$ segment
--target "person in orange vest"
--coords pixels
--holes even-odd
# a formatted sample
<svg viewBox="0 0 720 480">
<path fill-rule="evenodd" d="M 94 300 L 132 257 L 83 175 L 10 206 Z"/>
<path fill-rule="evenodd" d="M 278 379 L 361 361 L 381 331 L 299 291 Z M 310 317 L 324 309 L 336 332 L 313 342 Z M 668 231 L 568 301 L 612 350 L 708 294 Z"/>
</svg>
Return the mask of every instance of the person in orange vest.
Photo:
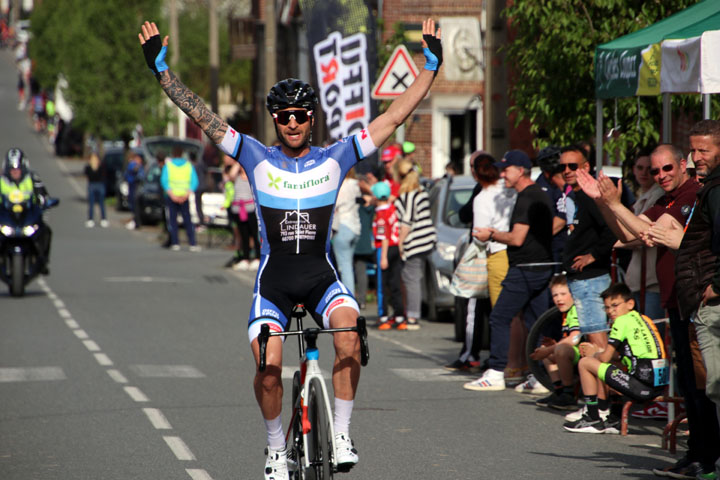
<svg viewBox="0 0 720 480">
<path fill-rule="evenodd" d="M 175 148 L 169 161 L 166 161 L 161 174 L 161 184 L 166 195 L 166 203 L 168 211 L 168 228 L 170 236 L 170 248 L 174 251 L 180 251 L 177 217 L 179 212 L 182 216 L 184 226 L 186 230 L 191 251 L 199 251 L 200 247 L 196 243 L 195 231 L 190 214 L 188 198 L 191 192 L 196 192 L 199 183 L 197 174 L 191 162 L 182 156 L 182 149 Z"/>
</svg>

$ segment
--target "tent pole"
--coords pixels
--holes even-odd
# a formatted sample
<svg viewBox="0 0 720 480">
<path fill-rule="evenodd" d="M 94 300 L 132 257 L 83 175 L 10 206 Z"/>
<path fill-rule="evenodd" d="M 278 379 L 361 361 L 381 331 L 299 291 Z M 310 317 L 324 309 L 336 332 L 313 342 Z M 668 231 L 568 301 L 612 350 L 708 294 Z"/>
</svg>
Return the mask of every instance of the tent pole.
<svg viewBox="0 0 720 480">
<path fill-rule="evenodd" d="M 602 166 L 603 150 L 603 99 L 596 99 L 596 160 L 596 172 L 600 170 Z"/>
<path fill-rule="evenodd" d="M 711 119 L 711 99 L 710 94 L 704 94 L 702 95 L 703 101 L 703 119 L 708 120 L 706 119 Z"/>
<path fill-rule="evenodd" d="M 663 95 L 663 108 L 662 113 L 663 119 L 662 123 L 663 127 L 663 134 L 662 139 L 663 143 L 671 143 L 671 98 L 670 93 L 665 92 Z"/>
</svg>

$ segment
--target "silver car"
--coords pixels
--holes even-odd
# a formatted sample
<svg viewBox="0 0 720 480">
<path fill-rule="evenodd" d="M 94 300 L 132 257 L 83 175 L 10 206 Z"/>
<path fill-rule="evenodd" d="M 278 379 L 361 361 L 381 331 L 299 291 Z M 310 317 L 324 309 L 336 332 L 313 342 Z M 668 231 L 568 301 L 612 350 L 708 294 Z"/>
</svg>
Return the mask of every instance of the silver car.
<svg viewBox="0 0 720 480">
<path fill-rule="evenodd" d="M 424 285 L 424 302 L 427 309 L 426 316 L 429 321 L 436 321 L 444 312 L 451 314 L 455 306 L 455 297 L 449 290 L 454 267 L 454 258 L 458 244 L 462 237 L 469 235 L 469 223 L 462 223 L 459 218 L 459 209 L 469 201 L 476 183 L 471 176 L 456 176 L 454 177 L 444 177 L 434 183 L 429 192 L 431 207 L 431 213 L 437 232 L 437 244 L 435 249 L 429 257 Z"/>
</svg>

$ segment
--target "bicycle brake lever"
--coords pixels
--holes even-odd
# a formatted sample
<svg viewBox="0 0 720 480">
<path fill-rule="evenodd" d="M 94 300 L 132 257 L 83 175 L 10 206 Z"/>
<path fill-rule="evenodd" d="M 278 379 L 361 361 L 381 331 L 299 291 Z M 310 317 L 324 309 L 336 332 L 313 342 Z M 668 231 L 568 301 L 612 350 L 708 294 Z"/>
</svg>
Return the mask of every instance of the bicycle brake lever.
<svg viewBox="0 0 720 480">
<path fill-rule="evenodd" d="M 259 347 L 259 364 L 258 368 L 260 372 L 264 372 L 266 367 L 266 352 L 267 344 L 269 337 L 269 324 L 262 324 L 260 334 L 258 335 Z"/>
<path fill-rule="evenodd" d="M 367 339 L 367 332 L 366 321 L 364 317 L 361 316 L 357 318 L 357 332 L 360 339 L 361 353 L 361 366 L 367 366 L 369 359 L 369 349 Z"/>
</svg>

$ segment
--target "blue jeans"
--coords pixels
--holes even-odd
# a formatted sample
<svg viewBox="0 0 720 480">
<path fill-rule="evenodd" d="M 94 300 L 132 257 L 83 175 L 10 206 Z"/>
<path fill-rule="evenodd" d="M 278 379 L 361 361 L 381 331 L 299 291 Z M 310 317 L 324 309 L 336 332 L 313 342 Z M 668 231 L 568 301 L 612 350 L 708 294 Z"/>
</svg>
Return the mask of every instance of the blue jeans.
<svg viewBox="0 0 720 480">
<path fill-rule="evenodd" d="M 510 325 L 513 318 L 517 313 L 522 311 L 525 324 L 529 330 L 537 319 L 541 315 L 549 308 L 550 300 L 548 285 L 552 272 L 550 268 L 537 270 L 526 268 L 510 267 L 502 284 L 502 290 L 495 305 L 490 314 L 490 347 L 489 368 L 496 370 L 504 370 L 506 366 L 510 340 Z"/>
<path fill-rule="evenodd" d="M 354 279 L 353 260 L 354 252 L 359 236 L 352 232 L 349 227 L 341 224 L 337 232 L 333 237 L 332 244 L 334 254 L 342 282 L 353 295 L 355 294 L 354 287 Z"/>
<path fill-rule="evenodd" d="M 569 280 L 568 285 L 572 295 L 576 308 L 581 331 L 582 334 L 596 333 L 608 331 L 607 318 L 604 308 L 604 301 L 599 295 L 610 286 L 611 281 L 609 273 L 600 276 L 588 279 L 578 280 Z"/>
<path fill-rule="evenodd" d="M 178 234 L 178 227 L 177 216 L 179 212 L 182 215 L 183 221 L 188 237 L 189 244 L 192 246 L 196 245 L 194 226 L 190 216 L 189 205 L 189 201 L 187 200 L 181 204 L 175 203 L 169 197 L 165 199 L 168 209 L 168 226 L 170 237 L 170 245 L 179 245 Z"/>
<path fill-rule="evenodd" d="M 106 214 L 104 202 L 105 202 L 106 190 L 104 183 L 100 182 L 88 182 L 88 219 L 93 221 L 94 213 L 94 206 L 96 202 L 99 205 L 101 214 L 101 219 L 106 219 Z"/>
</svg>

